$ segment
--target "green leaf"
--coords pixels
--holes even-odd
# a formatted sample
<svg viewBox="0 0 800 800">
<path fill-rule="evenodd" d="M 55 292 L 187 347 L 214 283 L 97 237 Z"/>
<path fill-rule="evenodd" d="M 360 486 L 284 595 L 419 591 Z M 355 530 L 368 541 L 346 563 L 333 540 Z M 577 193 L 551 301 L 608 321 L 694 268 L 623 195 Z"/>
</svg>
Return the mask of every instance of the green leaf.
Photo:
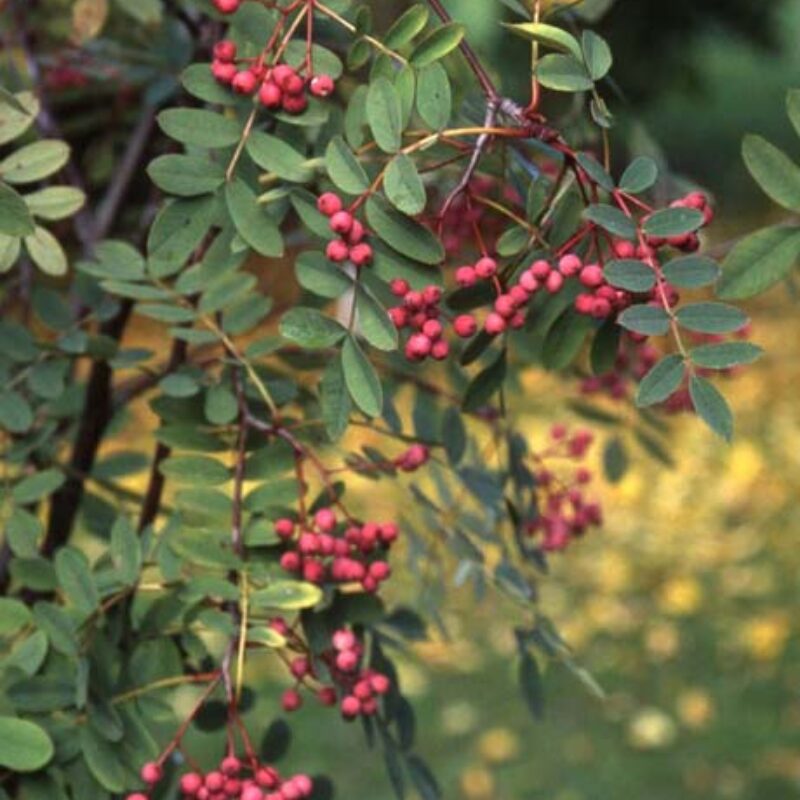
<svg viewBox="0 0 800 800">
<path fill-rule="evenodd" d="M 148 175 L 158 188 L 170 194 L 189 197 L 214 192 L 225 180 L 224 170 L 219 164 L 199 156 L 169 154 L 154 159 L 147 168 Z"/>
<path fill-rule="evenodd" d="M 377 236 L 397 252 L 415 261 L 430 265 L 439 265 L 444 259 L 445 255 L 443 246 L 437 237 L 426 227 L 409 217 L 398 212 L 378 197 L 373 196 L 366 203 L 366 215 L 370 226 Z"/>
<path fill-rule="evenodd" d="M 673 354 L 665 357 L 649 371 L 640 384 L 637 392 L 636 403 L 639 407 L 645 407 L 662 402 L 672 395 L 679 387 L 686 373 L 686 367 L 683 357 L 677 354 Z"/>
<path fill-rule="evenodd" d="M 45 228 L 36 226 L 33 234 L 25 237 L 23 241 L 26 249 L 31 259 L 41 271 L 48 275 L 59 276 L 66 274 L 68 267 L 67 256 L 58 240 Z"/>
<path fill-rule="evenodd" d="M 34 223 L 30 212 L 23 198 L 13 189 L 0 181 L 0 233 L 4 235 L 18 237 L 32 234 L 34 230 Z"/>
<path fill-rule="evenodd" d="M 405 11 L 391 26 L 384 39 L 384 44 L 389 48 L 395 50 L 409 43 L 424 29 L 429 17 L 428 9 L 422 4 L 416 4 Z"/>
<path fill-rule="evenodd" d="M 369 188 L 370 182 L 366 172 L 350 148 L 341 136 L 337 135 L 331 139 L 326 149 L 325 158 L 326 169 L 331 180 L 341 191 L 355 195 L 363 193 Z"/>
<path fill-rule="evenodd" d="M 619 483 L 628 471 L 629 461 L 628 454 L 622 439 L 615 437 L 608 441 L 603 451 L 603 460 L 604 472 L 608 480 L 612 483 Z"/>
<path fill-rule="evenodd" d="M 227 425 L 235 420 L 239 411 L 236 397 L 228 387 L 221 385 L 217 385 L 209 388 L 205 394 L 204 412 L 207 420 L 215 425 Z"/>
<path fill-rule="evenodd" d="M 543 57 L 537 66 L 535 74 L 540 83 L 545 87 L 556 91 L 573 92 L 589 91 L 595 86 L 583 63 L 571 55 L 551 54 Z"/>
<path fill-rule="evenodd" d="M 12 496 L 15 502 L 20 505 L 27 505 L 38 501 L 52 494 L 64 483 L 65 477 L 60 470 L 53 468 L 37 472 L 19 481 L 12 490 Z"/>
<path fill-rule="evenodd" d="M 380 381 L 376 372 L 356 341 L 351 337 L 347 337 L 342 352 L 342 364 L 346 385 L 351 396 L 357 407 L 368 417 L 376 417 L 381 414 L 383 403 L 383 393 Z"/>
<path fill-rule="evenodd" d="M 126 584 L 132 584 L 138 579 L 143 557 L 141 542 L 131 522 L 125 516 L 120 516 L 115 522 L 111 530 L 109 551 L 120 580 Z"/>
<path fill-rule="evenodd" d="M 682 327 L 695 332 L 714 334 L 727 333 L 739 330 L 747 324 L 748 318 L 741 310 L 733 306 L 721 303 L 707 302 L 688 304 L 678 309 L 676 313 L 677 320 Z"/>
<path fill-rule="evenodd" d="M 618 321 L 620 325 L 627 329 L 649 336 L 666 334 L 670 327 L 670 320 L 663 308 L 649 305 L 634 305 L 625 310 L 620 316 Z"/>
<path fill-rule="evenodd" d="M 181 269 L 205 237 L 213 223 L 216 207 L 215 198 L 210 195 L 196 198 L 182 198 L 167 203 L 158 214 L 150 230 L 147 241 L 148 261 L 148 269 L 154 276 L 163 277 L 176 273 Z M 118 265 L 113 264 L 112 259 L 121 257 L 122 264 L 130 263 L 132 269 L 138 262 L 138 254 L 131 253 L 131 248 L 120 243 L 114 247 L 114 254 L 106 253 L 101 260 L 104 264 L 109 263 L 112 269 Z"/>
<path fill-rule="evenodd" d="M 800 228 L 780 226 L 766 228 L 746 237 L 733 248 L 723 263 L 723 274 L 718 286 L 718 296 L 723 299 L 732 300 L 747 299 L 764 291 L 788 276 L 800 256 Z"/>
<path fill-rule="evenodd" d="M 396 153 L 402 145 L 403 119 L 400 99 L 396 88 L 390 80 L 381 76 L 370 83 L 366 102 L 366 109 L 367 119 L 377 145 L 385 152 L 390 153 Z"/>
<path fill-rule="evenodd" d="M 444 57 L 458 47 L 465 35 L 466 29 L 463 25 L 451 22 L 433 31 L 420 41 L 413 51 L 409 60 L 412 65 L 418 68 L 424 67 Z"/>
<path fill-rule="evenodd" d="M 400 153 L 390 161 L 385 174 L 384 187 L 387 198 L 397 209 L 406 214 L 412 216 L 419 214 L 424 210 L 427 198 L 425 188 L 413 161 L 408 155 Z"/>
<path fill-rule="evenodd" d="M 97 609 L 100 601 L 98 592 L 91 574 L 87 559 L 81 552 L 70 547 L 64 547 L 57 552 L 54 561 L 56 574 L 59 584 L 69 601 L 82 615 L 87 616 Z"/>
<path fill-rule="evenodd" d="M 114 793 L 121 793 L 126 789 L 127 777 L 121 759 L 121 752 L 118 746 L 100 737 L 90 725 L 84 725 L 79 728 L 78 735 L 83 756 L 92 774 L 99 783 L 107 790 Z"/>
<path fill-rule="evenodd" d="M 623 191 L 632 194 L 638 194 L 645 191 L 653 186 L 658 178 L 658 167 L 655 161 L 648 157 L 638 157 L 628 166 L 620 179 L 619 188 Z"/>
<path fill-rule="evenodd" d="M 206 457 L 194 456 L 173 456 L 163 461 L 160 467 L 161 473 L 168 478 L 184 483 L 208 486 L 214 486 L 226 483 L 230 480 L 230 473 L 227 467 L 221 462 L 215 459 Z"/>
<path fill-rule="evenodd" d="M 32 126 L 40 110 L 40 105 L 38 100 L 32 92 L 22 92 L 12 95 L 16 103 L 7 101 L 0 106 L 0 145 L 4 145 L 20 136 Z"/>
<path fill-rule="evenodd" d="M 544 693 L 541 675 L 537 662 L 527 651 L 523 651 L 520 655 L 518 678 L 523 697 L 530 712 L 536 719 L 542 719 L 544 712 Z"/>
<path fill-rule="evenodd" d="M 635 223 L 621 211 L 615 207 L 605 204 L 596 204 L 587 207 L 583 213 L 583 217 L 601 227 L 614 235 L 624 239 L 633 240 L 637 238 L 637 231 Z"/>
<path fill-rule="evenodd" d="M 411 781 L 422 800 L 439 800 L 442 796 L 442 792 L 433 773 L 426 763 L 418 755 L 412 754 L 406 758 L 406 764 Z"/>
<path fill-rule="evenodd" d="M 585 30 L 582 35 L 582 41 L 583 59 L 587 67 L 590 76 L 594 81 L 598 81 L 605 77 L 611 69 L 613 62 L 612 52 L 607 42 L 591 30 Z"/>
<path fill-rule="evenodd" d="M 12 433 L 22 434 L 29 430 L 34 421 L 34 415 L 28 402 L 19 392 L 7 390 L 0 392 L 0 427 Z"/>
<path fill-rule="evenodd" d="M 21 251 L 21 241 L 18 237 L 6 236 L 0 232 L 0 274 L 7 272 L 13 267 L 17 260 Z"/>
<path fill-rule="evenodd" d="M 800 135 L 800 89 L 792 89 L 788 91 L 786 100 L 787 104 L 787 110 L 790 120 L 799 137 Z"/>
<path fill-rule="evenodd" d="M 285 180 L 298 183 L 306 183 L 314 178 L 314 169 L 308 165 L 305 156 L 281 138 L 258 131 L 253 131 L 247 140 L 246 149 L 250 156 L 257 165 Z"/>
<path fill-rule="evenodd" d="M 624 259 L 609 261 L 605 267 L 604 274 L 607 281 L 613 286 L 635 292 L 646 292 L 652 289 L 656 281 L 654 270 L 642 261 Z"/>
<path fill-rule="evenodd" d="M 145 273 L 145 262 L 140 253 L 136 249 L 126 242 L 114 240 L 106 240 L 95 245 L 94 255 L 96 260 L 92 262 L 79 262 L 77 266 L 79 270 L 100 279 L 113 279 L 127 281 L 135 281 L 144 277 Z"/>
<path fill-rule="evenodd" d="M 230 88 L 218 82 L 213 76 L 211 70 L 211 63 L 195 63 L 187 67 L 181 75 L 181 83 L 186 91 L 193 96 L 209 104 L 227 106 L 235 105 L 238 96 L 231 92 Z"/>
<path fill-rule="evenodd" d="M 484 407 L 501 388 L 505 381 L 507 373 L 507 357 L 504 349 L 493 362 L 474 377 L 467 388 L 462 405 L 463 410 L 467 412 L 474 412 Z"/>
<path fill-rule="evenodd" d="M 352 406 L 345 380 L 341 358 L 337 356 L 325 369 L 320 386 L 320 395 L 322 407 L 322 415 L 326 430 L 331 440 L 336 441 L 341 438 L 348 426 Z"/>
<path fill-rule="evenodd" d="M 616 187 L 613 179 L 606 170 L 594 157 L 587 153 L 579 153 L 577 156 L 577 162 L 595 184 L 610 192 Z"/>
<path fill-rule="evenodd" d="M 52 175 L 63 167 L 69 159 L 70 153 L 69 145 L 59 140 L 47 139 L 35 142 L 18 149 L 0 162 L 0 178 L 11 184 L 24 184 L 42 180 Z"/>
<path fill-rule="evenodd" d="M 796 212 L 800 212 L 800 167 L 779 149 L 763 138 L 756 135 L 749 135 L 744 138 L 742 152 L 745 163 L 751 174 L 764 192 L 779 205 Z"/>
<path fill-rule="evenodd" d="M 438 131 L 444 129 L 449 122 L 452 114 L 452 93 L 450 79 L 446 70 L 441 64 L 435 63 L 421 69 L 418 74 L 417 83 L 416 106 L 419 114 L 425 123 L 433 129 Z"/>
<path fill-rule="evenodd" d="M 327 259 L 324 253 L 317 251 L 304 251 L 295 259 L 295 271 L 299 284 L 305 289 L 321 297 L 332 299 L 338 298 L 353 287 L 353 281 L 345 272 L 334 265 Z"/>
<path fill-rule="evenodd" d="M 228 147 L 237 144 L 242 134 L 242 127 L 238 121 L 207 110 L 184 108 L 176 108 L 163 111 L 158 115 L 158 123 L 165 134 L 178 142 L 202 148 L 212 149 Z"/>
<path fill-rule="evenodd" d="M 252 274 L 240 272 L 223 274 L 211 282 L 203 293 L 198 306 L 200 312 L 206 314 L 213 314 L 229 307 L 248 296 L 252 297 L 257 283 L 257 278 Z"/>
<path fill-rule="evenodd" d="M 692 376 L 689 383 L 690 398 L 697 413 L 708 425 L 713 431 L 729 442 L 733 436 L 733 416 L 729 406 L 722 394 L 707 380 L 699 376 Z"/>
<path fill-rule="evenodd" d="M 672 260 L 663 267 L 663 274 L 667 281 L 675 286 L 682 288 L 697 288 L 713 284 L 719 279 L 721 272 L 719 265 L 712 259 L 700 256 L 691 255 Z"/>
<path fill-rule="evenodd" d="M 256 195 L 242 179 L 237 179 L 226 185 L 226 199 L 229 212 L 238 232 L 248 245 L 263 256 L 280 257 L 284 251 L 283 239 L 275 221 L 265 213 L 259 203 Z"/>
<path fill-rule="evenodd" d="M 54 754 L 54 746 L 48 734 L 39 726 L 29 721 L 7 716 L 0 716 L 0 741 L 4 742 L 0 750 L 0 766 L 15 772 L 34 772 L 44 767 L 52 758 Z"/>
<path fill-rule="evenodd" d="M 503 26 L 513 33 L 525 39 L 538 42 L 548 47 L 573 56 L 579 62 L 583 61 L 583 53 L 580 43 L 573 35 L 558 27 L 543 23 L 531 23 L 505 24 Z"/>
<path fill-rule="evenodd" d="M 12 598 L 0 597 L 0 637 L 6 638 L 16 633 L 30 623 L 32 619 L 31 614 L 26 605 L 19 601 Z"/>
<path fill-rule="evenodd" d="M 272 609 L 286 611 L 293 611 L 311 608 L 319 603 L 323 596 L 322 590 L 314 584 L 298 581 L 281 580 L 271 584 L 266 588 L 253 591 L 250 596 L 250 604 L 257 609 Z"/>
<path fill-rule="evenodd" d="M 85 203 L 86 198 L 84 192 L 76 188 L 65 186 L 53 186 L 25 195 L 24 200 L 30 211 L 35 217 L 50 221 L 57 221 L 71 216 L 81 209 Z"/>
<path fill-rule="evenodd" d="M 45 632 L 53 648 L 59 652 L 71 658 L 76 658 L 79 646 L 76 634 L 74 620 L 62 607 L 41 601 L 36 603 L 33 610 L 38 627 Z"/>
<path fill-rule="evenodd" d="M 669 237 L 678 236 L 695 231 L 701 227 L 704 221 L 704 216 L 699 210 L 677 207 L 664 209 L 653 213 L 644 221 L 643 230 L 648 236 L 659 237 Z"/>
<path fill-rule="evenodd" d="M 763 354 L 763 349 L 748 342 L 725 342 L 699 346 L 690 351 L 690 358 L 696 366 L 707 369 L 726 369 L 737 366 L 752 363 L 760 358 Z"/>
<path fill-rule="evenodd" d="M 291 309 L 284 314 L 280 323 L 280 332 L 283 337 L 299 344 L 305 348 L 314 349 L 331 347 L 343 339 L 347 332 L 340 323 L 315 309 L 300 306 Z"/>
<path fill-rule="evenodd" d="M 398 335 L 397 330 L 386 310 L 376 297 L 364 285 L 358 285 L 356 297 L 358 326 L 359 331 L 372 346 L 388 353 L 398 348 Z"/>
</svg>

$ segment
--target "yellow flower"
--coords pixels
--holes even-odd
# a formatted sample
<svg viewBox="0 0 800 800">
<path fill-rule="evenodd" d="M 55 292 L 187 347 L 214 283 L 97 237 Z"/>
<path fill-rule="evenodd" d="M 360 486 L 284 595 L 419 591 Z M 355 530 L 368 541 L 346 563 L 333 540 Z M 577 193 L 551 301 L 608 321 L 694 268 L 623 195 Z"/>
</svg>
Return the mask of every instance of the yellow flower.
<svg viewBox="0 0 800 800">
<path fill-rule="evenodd" d="M 664 612 L 676 616 L 687 616 L 693 614 L 699 607 L 702 601 L 702 588 L 696 579 L 687 576 L 672 578 L 663 585 L 659 592 L 659 606 Z"/>
<path fill-rule="evenodd" d="M 519 753 L 519 741 L 516 735 L 511 730 L 504 728 L 496 728 L 488 731 L 481 737 L 479 744 L 479 751 L 483 759 L 490 763 L 499 764 L 513 760 Z"/>
<path fill-rule="evenodd" d="M 791 631 L 788 615 L 783 612 L 774 612 L 749 620 L 744 626 L 741 632 L 741 643 L 750 656 L 761 661 L 772 661 L 782 654 Z"/>
<path fill-rule="evenodd" d="M 714 703 L 708 693 L 701 689 L 690 689 L 683 692 L 678 698 L 677 707 L 678 716 L 686 727 L 697 729 L 704 727 L 710 722 L 714 715 Z"/>
</svg>

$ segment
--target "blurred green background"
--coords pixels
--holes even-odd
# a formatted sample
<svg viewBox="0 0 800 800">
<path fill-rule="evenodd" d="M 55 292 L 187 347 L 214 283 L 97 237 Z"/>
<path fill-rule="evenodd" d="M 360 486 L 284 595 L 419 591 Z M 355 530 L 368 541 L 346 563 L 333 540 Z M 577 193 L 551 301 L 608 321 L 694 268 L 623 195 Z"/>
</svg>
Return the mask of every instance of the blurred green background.
<svg viewBox="0 0 800 800">
<path fill-rule="evenodd" d="M 800 325 L 792 292 L 782 286 L 752 305 L 754 340 L 768 349 L 768 357 L 728 386 L 739 422 L 736 444 L 726 448 L 689 418 L 672 424 L 675 471 L 641 460 L 620 485 L 602 487 L 607 527 L 560 557 L 544 590 L 543 604 L 609 696 L 598 702 L 564 669 L 553 667 L 546 672 L 546 719 L 534 723 L 522 703 L 515 683 L 511 612 L 492 598 L 477 609 L 464 591 L 446 614 L 450 639 L 426 643 L 401 660 L 403 684 L 419 714 L 419 742 L 442 783 L 445 797 L 503 800 L 673 800 L 704 797 L 737 800 L 782 800 L 800 796 L 800 643 L 797 639 L 800 514 Z M 617 55 L 615 112 L 623 129 L 648 148 L 656 141 L 673 169 L 694 178 L 712 192 L 721 215 L 711 234 L 720 243 L 779 216 L 750 181 L 739 155 L 742 135 L 759 131 L 798 156 L 800 145 L 783 113 L 786 88 L 800 85 L 800 2 L 619 0 L 599 23 Z M 292 718 L 295 734 L 290 760 L 332 773 L 339 797 L 387 800 L 392 796 L 379 754 L 369 756 L 357 726 L 334 733 L 311 708 Z M 510 45 L 497 23 L 501 4 L 484 0 L 450 0 L 453 17 L 470 25 L 472 41 L 489 60 L 519 58 L 521 86 L 526 80 L 524 43 Z M 546 421 L 531 418 L 531 434 L 545 430 Z M 554 403 L 552 418 L 564 418 L 565 412 Z M 392 17 L 392 2 L 378 10 Z M 269 719 L 271 700 L 260 705 Z"/>
</svg>

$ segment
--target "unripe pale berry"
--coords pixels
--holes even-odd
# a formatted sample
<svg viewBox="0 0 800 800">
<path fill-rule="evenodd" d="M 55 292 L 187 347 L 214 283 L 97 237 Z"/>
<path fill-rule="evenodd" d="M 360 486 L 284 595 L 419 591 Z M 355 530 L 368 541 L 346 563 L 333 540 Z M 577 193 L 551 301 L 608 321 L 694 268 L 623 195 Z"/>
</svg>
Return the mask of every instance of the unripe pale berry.
<svg viewBox="0 0 800 800">
<path fill-rule="evenodd" d="M 453 323 L 454 330 L 459 337 L 466 338 L 473 336 L 477 330 L 477 322 L 471 315 L 467 314 L 457 316 Z"/>
<path fill-rule="evenodd" d="M 334 80 L 328 75 L 318 75 L 313 77 L 310 83 L 309 88 L 312 94 L 317 97 L 324 98 L 330 96 L 333 92 L 335 88 Z"/>
<path fill-rule="evenodd" d="M 163 771 L 160 765 L 154 762 L 148 762 L 141 767 L 140 776 L 143 782 L 151 786 L 156 784 L 163 778 Z"/>
<path fill-rule="evenodd" d="M 259 91 L 259 100 L 263 106 L 269 109 L 275 109 L 280 107 L 282 103 L 283 94 L 280 88 L 273 81 L 265 81 L 262 85 Z"/>
<path fill-rule="evenodd" d="M 326 216 L 331 217 L 343 209 L 343 203 L 340 197 L 336 194 L 332 192 L 325 192 L 317 199 L 317 207 L 320 212 Z"/>
<path fill-rule="evenodd" d="M 497 271 L 497 262 L 493 259 L 489 257 L 483 257 L 476 262 L 474 269 L 477 276 L 483 279 L 487 279 L 493 277 Z"/>
</svg>

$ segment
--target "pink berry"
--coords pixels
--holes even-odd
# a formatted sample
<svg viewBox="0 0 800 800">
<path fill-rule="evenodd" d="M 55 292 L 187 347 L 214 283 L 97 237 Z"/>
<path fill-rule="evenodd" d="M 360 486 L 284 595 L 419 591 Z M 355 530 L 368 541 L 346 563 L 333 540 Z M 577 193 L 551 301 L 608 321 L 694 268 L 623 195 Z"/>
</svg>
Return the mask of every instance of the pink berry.
<svg viewBox="0 0 800 800">
<path fill-rule="evenodd" d="M 617 257 L 621 259 L 632 259 L 636 254 L 636 247 L 632 242 L 624 241 L 619 241 L 614 244 L 614 251 Z"/>
<path fill-rule="evenodd" d="M 406 352 L 410 358 L 417 359 L 424 359 L 430 353 L 432 345 L 431 341 L 426 335 L 419 333 L 410 337 L 406 346 Z"/>
<path fill-rule="evenodd" d="M 397 297 L 403 297 L 410 291 L 410 287 L 407 281 L 399 278 L 394 278 L 390 284 L 390 288 L 393 295 Z"/>
<path fill-rule="evenodd" d="M 337 693 L 335 688 L 331 687 L 323 687 L 318 691 L 317 696 L 320 702 L 324 705 L 329 707 L 335 705 L 337 700 Z"/>
<path fill-rule="evenodd" d="M 301 114 L 308 107 L 308 101 L 304 94 L 290 95 L 292 94 L 284 93 L 281 103 L 282 109 L 289 114 L 294 115 Z"/>
<path fill-rule="evenodd" d="M 372 262 L 373 256 L 373 249 L 369 244 L 361 243 L 351 248 L 350 253 L 350 259 L 356 267 L 360 267 L 365 266 Z"/>
<path fill-rule="evenodd" d="M 264 107 L 270 109 L 276 109 L 281 107 L 283 96 L 281 89 L 272 81 L 265 81 L 262 85 L 259 91 L 259 100 Z"/>
<path fill-rule="evenodd" d="M 294 522 L 288 518 L 279 518 L 274 524 L 275 533 L 282 539 L 290 539 L 294 532 Z"/>
<path fill-rule="evenodd" d="M 580 258 L 573 254 L 567 254 L 560 259 L 558 266 L 559 272 L 565 277 L 571 277 L 577 275 L 580 271 L 582 267 L 582 262 Z"/>
<path fill-rule="evenodd" d="M 231 84 L 231 83 L 238 73 L 236 66 L 232 63 L 217 61 L 212 62 L 212 74 L 217 81 L 224 84 Z"/>
<path fill-rule="evenodd" d="M 493 312 L 488 315 L 488 316 L 484 324 L 484 327 L 487 333 L 491 335 L 497 335 L 505 331 L 507 326 L 506 320 L 499 313 Z"/>
<path fill-rule="evenodd" d="M 335 88 L 335 84 L 332 78 L 328 75 L 318 75 L 311 79 L 309 88 L 312 94 L 317 97 L 324 98 L 330 96 L 333 92 Z"/>
<path fill-rule="evenodd" d="M 354 649 L 358 643 L 355 634 L 345 628 L 337 631 L 333 634 L 332 641 L 334 649 L 341 652 Z"/>
<path fill-rule="evenodd" d="M 492 277 L 496 274 L 498 265 L 496 261 L 489 257 L 484 257 L 479 259 L 474 268 L 477 276 L 483 279 L 487 279 Z"/>
<path fill-rule="evenodd" d="M 330 241 L 326 247 L 326 255 L 329 260 L 335 263 L 341 263 L 348 260 L 350 256 L 350 249 L 346 243 L 342 240 L 338 239 L 336 240 Z"/>
<path fill-rule="evenodd" d="M 295 552 L 285 552 L 280 559 L 280 565 L 285 571 L 293 573 L 299 571 L 301 567 L 301 557 Z"/>
<path fill-rule="evenodd" d="M 274 82 L 283 89 L 285 84 L 292 76 L 296 75 L 296 72 L 294 68 L 286 64 L 278 64 L 272 69 L 271 76 Z"/>
<path fill-rule="evenodd" d="M 241 761 L 236 756 L 227 756 L 221 761 L 220 769 L 224 774 L 230 777 L 238 775 L 242 767 Z"/>
<path fill-rule="evenodd" d="M 214 59 L 224 62 L 231 62 L 235 60 L 237 52 L 237 49 L 235 43 L 229 40 L 221 40 L 213 47 L 213 55 Z"/>
<path fill-rule="evenodd" d="M 343 672 L 349 673 L 354 671 L 358 667 L 359 657 L 355 650 L 345 650 L 338 653 L 336 657 L 336 667 Z"/>
<path fill-rule="evenodd" d="M 361 711 L 361 703 L 356 697 L 349 695 L 342 700 L 340 707 L 343 716 L 348 719 L 352 719 L 358 716 Z"/>
<path fill-rule="evenodd" d="M 317 199 L 317 207 L 320 212 L 326 216 L 331 217 L 342 210 L 343 206 L 343 202 L 339 196 L 332 192 L 325 192 Z"/>
<path fill-rule="evenodd" d="M 430 339 L 435 340 L 441 337 L 443 330 L 441 323 L 437 320 L 433 319 L 429 319 L 424 324 L 422 328 L 422 333 Z"/>
<path fill-rule="evenodd" d="M 477 330 L 477 323 L 473 316 L 468 314 L 464 314 L 459 316 L 454 320 L 453 325 L 455 331 L 458 336 L 464 338 L 468 338 L 474 335 Z"/>
<path fill-rule="evenodd" d="M 292 96 L 298 96 L 302 94 L 305 87 L 305 83 L 302 77 L 295 73 L 287 76 L 283 81 L 279 82 L 279 85 L 286 94 Z"/>
<path fill-rule="evenodd" d="M 386 694 L 391 689 L 391 683 L 388 677 L 379 673 L 377 673 L 371 676 L 370 681 L 373 691 L 380 695 Z"/>
<path fill-rule="evenodd" d="M 331 216 L 330 223 L 330 227 L 333 232 L 341 235 L 345 235 L 349 233 L 353 225 L 354 218 L 348 211 L 339 211 Z"/>
<path fill-rule="evenodd" d="M 424 288 L 422 295 L 423 303 L 426 305 L 430 306 L 438 304 L 441 299 L 442 293 L 441 289 L 437 286 L 431 285 Z"/>
<path fill-rule="evenodd" d="M 303 565 L 302 573 L 305 581 L 319 585 L 324 581 L 326 572 L 325 568 L 320 562 L 313 560 L 306 560 Z"/>
<path fill-rule="evenodd" d="M 535 293 L 540 287 L 539 280 L 536 278 L 531 270 L 527 270 L 520 275 L 519 284 L 526 291 L 531 294 Z"/>
<path fill-rule="evenodd" d="M 494 304 L 495 311 L 504 319 L 510 318 L 514 313 L 516 309 L 516 304 L 511 296 L 507 294 L 503 294 L 498 296 Z"/>
<path fill-rule="evenodd" d="M 219 12 L 225 14 L 231 14 L 238 10 L 241 0 L 213 0 L 214 5 Z"/>
<path fill-rule="evenodd" d="M 241 794 L 241 800 L 264 800 L 264 795 L 261 789 L 256 786 L 248 786 Z"/>
<path fill-rule="evenodd" d="M 477 280 L 476 270 L 470 266 L 463 266 L 456 269 L 455 276 L 456 282 L 461 286 L 466 287 L 474 285 Z"/>
<path fill-rule="evenodd" d="M 387 580 L 391 574 L 391 568 L 388 563 L 381 561 L 376 561 L 371 564 L 369 568 L 369 574 L 376 580 L 380 582 Z"/>
<path fill-rule="evenodd" d="M 604 278 L 602 268 L 596 264 L 584 266 L 580 274 L 580 283 L 589 288 L 595 288 L 602 285 L 604 281 Z"/>
<path fill-rule="evenodd" d="M 154 762 L 148 762 L 141 767 L 140 776 L 143 782 L 151 786 L 156 784 L 163 778 L 163 771 L 160 765 Z"/>
<path fill-rule="evenodd" d="M 322 508 L 315 513 L 314 517 L 314 521 L 317 527 L 321 530 L 328 533 L 332 532 L 335 528 L 337 524 L 337 520 L 335 512 L 329 508 Z"/>
<path fill-rule="evenodd" d="M 549 275 L 552 269 L 550 264 L 544 260 L 538 260 L 531 265 L 530 272 L 533 276 L 535 278 L 540 281 L 544 281 Z"/>
<path fill-rule="evenodd" d="M 207 774 L 204 781 L 205 788 L 212 792 L 218 792 L 223 790 L 225 783 L 225 779 L 221 772 L 214 771 Z"/>
<path fill-rule="evenodd" d="M 127 796 L 126 800 L 148 800 L 147 796 L 141 793 L 134 793 Z"/>
<path fill-rule="evenodd" d="M 271 789 L 276 787 L 279 782 L 279 776 L 275 769 L 271 767 L 263 767 L 256 770 L 254 777 L 257 784 L 262 788 Z"/>
<path fill-rule="evenodd" d="M 283 693 L 281 702 L 283 710 L 289 713 L 296 711 L 302 706 L 302 696 L 295 689 L 288 689 Z"/>
<path fill-rule="evenodd" d="M 293 781 L 303 796 L 309 795 L 313 790 L 313 780 L 308 776 L 304 774 L 301 774 L 294 777 Z"/>
<path fill-rule="evenodd" d="M 357 219 L 353 221 L 353 225 L 348 235 L 348 240 L 349 244 L 354 245 L 359 244 L 364 238 L 366 234 L 366 231 L 362 223 Z"/>
<path fill-rule="evenodd" d="M 236 93 L 248 95 L 254 93 L 257 87 L 257 80 L 255 75 L 249 70 L 245 70 L 237 73 L 231 84 L 233 89 Z"/>
<path fill-rule="evenodd" d="M 563 287 L 564 281 L 564 275 L 560 272 L 552 271 L 545 281 L 545 287 L 549 293 L 556 294 Z"/>
</svg>

